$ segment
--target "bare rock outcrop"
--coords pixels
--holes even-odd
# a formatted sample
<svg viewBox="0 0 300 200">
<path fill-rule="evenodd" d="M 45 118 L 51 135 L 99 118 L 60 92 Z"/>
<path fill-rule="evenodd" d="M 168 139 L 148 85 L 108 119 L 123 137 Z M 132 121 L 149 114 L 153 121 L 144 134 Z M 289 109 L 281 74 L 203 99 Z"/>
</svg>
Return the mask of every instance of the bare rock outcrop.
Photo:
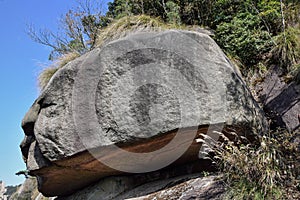
<svg viewBox="0 0 300 200">
<path fill-rule="evenodd" d="M 36 178 L 32 177 L 28 178 L 27 177 L 23 184 L 15 187 L 16 191 L 12 193 L 8 199 L 11 200 L 25 200 L 23 199 L 30 200 L 53 200 L 56 198 L 48 198 L 43 196 L 38 190 Z"/>
<path fill-rule="evenodd" d="M 7 200 L 7 195 L 5 195 L 6 191 L 5 183 L 2 181 L 0 181 L 0 200 Z"/>
<path fill-rule="evenodd" d="M 279 67 L 273 67 L 266 76 L 262 82 L 256 85 L 256 90 L 262 104 L 265 112 L 272 122 L 271 127 L 272 129 L 281 128 L 287 129 L 290 131 L 300 131 L 300 84 L 293 81 L 289 83 L 286 83 Z"/>
<path fill-rule="evenodd" d="M 69 63 L 55 74 L 24 118 L 22 124 L 25 134 L 21 149 L 30 174 L 37 177 L 39 189 L 45 196 L 62 196 L 69 195 L 106 177 L 127 174 L 146 174 L 164 169 L 168 166 L 176 167 L 193 162 L 205 166 L 205 161 L 200 160 L 206 155 L 201 140 L 206 139 L 200 134 L 206 134 L 216 140 L 220 139 L 217 132 L 221 132 L 234 141 L 233 132 L 251 141 L 255 140 L 258 133 L 265 130 L 266 124 L 263 115 L 238 73 L 217 45 L 208 35 L 185 31 L 171 30 L 158 33 L 139 33 L 110 43 L 100 49 L 96 49 Z M 143 178 L 143 183 L 147 183 L 147 178 Z"/>
</svg>

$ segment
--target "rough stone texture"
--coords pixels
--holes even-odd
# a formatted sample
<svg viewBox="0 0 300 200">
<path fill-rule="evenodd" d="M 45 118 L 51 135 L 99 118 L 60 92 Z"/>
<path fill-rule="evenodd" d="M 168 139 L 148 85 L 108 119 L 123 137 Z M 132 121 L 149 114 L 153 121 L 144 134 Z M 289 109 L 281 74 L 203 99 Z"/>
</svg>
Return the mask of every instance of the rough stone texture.
<svg viewBox="0 0 300 200">
<path fill-rule="evenodd" d="M 3 181 L 0 181 L 0 199 L 3 200 L 7 200 L 7 195 L 5 195 L 6 191 L 5 184 Z"/>
<path fill-rule="evenodd" d="M 149 181 L 148 183 L 137 185 L 137 178 L 122 176 L 124 177 L 113 177 L 104 179 L 99 182 L 72 195 L 65 197 L 58 198 L 55 200 L 79 200 L 83 199 L 96 200 L 100 199 L 103 200 L 122 200 L 126 199 L 131 200 L 145 200 L 164 199 L 173 200 L 204 199 L 222 199 L 222 197 L 225 193 L 225 188 L 221 180 L 217 180 L 221 177 L 215 176 L 210 176 L 204 177 L 200 174 L 189 174 L 191 175 L 180 176 L 173 178 L 167 178 L 154 181 Z M 130 188 L 130 186 L 135 186 L 134 188 Z M 133 180 L 135 180 L 135 184 L 133 184 Z"/>
<path fill-rule="evenodd" d="M 24 183 L 17 188 L 17 191 L 10 196 L 9 200 L 48 200 L 53 200 L 56 198 L 49 198 L 45 197 L 38 191 L 36 178 L 32 177 L 25 179 Z"/>
<path fill-rule="evenodd" d="M 300 83 L 293 82 L 286 84 L 282 76 L 280 78 L 281 70 L 275 67 L 269 71 L 269 72 L 262 83 L 259 83 L 256 87 L 256 91 L 258 91 L 258 95 L 262 104 L 263 104 L 265 112 L 272 121 L 271 128 L 286 128 L 290 131 L 300 131 Z"/>
<path fill-rule="evenodd" d="M 36 170 L 40 168 L 42 168 L 50 165 L 50 162 L 45 159 L 42 154 L 39 148 L 36 143 L 36 141 L 35 141 L 31 143 L 29 150 L 27 162 L 27 170 L 31 171 Z"/>
<path fill-rule="evenodd" d="M 45 89 L 24 118 L 22 125 L 26 136 L 21 145 L 23 155 L 31 175 L 37 176 L 40 191 L 47 196 L 68 195 L 99 180 L 104 177 L 129 172 L 142 172 L 146 167 L 149 172 L 159 165 L 164 166 L 160 162 L 170 160 L 169 164 L 176 160 L 175 165 L 197 160 L 201 145 L 198 141 L 200 133 L 210 134 L 214 131 L 223 131 L 228 137 L 232 131 L 253 141 L 255 134 L 264 129 L 265 125 L 264 117 L 238 73 L 217 45 L 208 35 L 192 32 L 171 30 L 159 33 L 146 33 L 134 35 L 112 42 L 100 49 L 96 49 L 71 62 L 61 69 L 54 75 Z M 116 144 L 128 152 L 137 153 L 135 158 L 128 158 L 114 148 Z M 156 154 L 148 160 L 144 160 L 143 155 L 158 150 Z M 106 166 L 104 162 L 112 162 L 116 166 L 127 169 L 123 170 Z M 162 151 L 158 151 L 169 144 L 173 144 L 172 148 Z M 178 150 L 184 150 L 183 154 L 178 154 Z M 187 152 L 183 147 L 188 146 Z"/>
<path fill-rule="evenodd" d="M 218 200 L 222 199 L 225 195 L 225 188 L 222 181 L 217 181 L 218 177 L 214 176 L 209 176 L 207 177 L 200 177 L 185 181 L 179 178 L 167 181 L 166 180 L 167 184 L 163 184 L 159 182 L 147 184 L 144 186 L 139 187 L 136 189 L 144 192 L 142 193 L 151 193 L 145 196 L 141 196 L 134 198 L 126 198 L 128 200 L 154 200 L 158 199 L 179 200 L 201 199 Z M 157 185 L 162 186 L 160 191 L 155 192 L 149 192 L 149 188 L 153 188 L 153 185 Z M 133 196 L 134 192 L 128 192 L 127 197 Z M 120 200 L 125 198 L 121 197 Z"/>
</svg>

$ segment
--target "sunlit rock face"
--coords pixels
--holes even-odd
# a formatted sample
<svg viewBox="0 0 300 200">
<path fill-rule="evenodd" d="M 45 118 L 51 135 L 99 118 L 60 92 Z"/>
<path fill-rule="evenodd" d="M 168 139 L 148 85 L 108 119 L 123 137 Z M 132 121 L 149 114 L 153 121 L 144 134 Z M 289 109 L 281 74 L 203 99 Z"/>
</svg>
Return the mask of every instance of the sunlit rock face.
<svg viewBox="0 0 300 200">
<path fill-rule="evenodd" d="M 233 139 L 232 131 L 253 141 L 257 134 L 265 129 L 265 121 L 263 116 L 237 71 L 230 63 L 224 54 L 212 39 L 207 35 L 194 32 L 171 30 L 157 33 L 139 33 L 110 43 L 100 49 L 96 49 L 69 63 L 56 73 L 23 119 L 22 126 L 25 133 L 25 137 L 21 145 L 21 149 L 30 174 L 38 178 L 39 190 L 46 196 L 68 195 L 99 180 L 104 177 L 128 173 L 137 173 L 144 174 L 162 169 L 170 165 L 175 166 L 191 162 L 201 162 L 202 143 L 197 140 L 203 132 L 218 141 L 217 132 L 222 132 L 231 139 Z"/>
<path fill-rule="evenodd" d="M 6 191 L 5 184 L 4 182 L 0 180 L 0 199 L 7 200 L 7 195 L 5 195 Z"/>
</svg>

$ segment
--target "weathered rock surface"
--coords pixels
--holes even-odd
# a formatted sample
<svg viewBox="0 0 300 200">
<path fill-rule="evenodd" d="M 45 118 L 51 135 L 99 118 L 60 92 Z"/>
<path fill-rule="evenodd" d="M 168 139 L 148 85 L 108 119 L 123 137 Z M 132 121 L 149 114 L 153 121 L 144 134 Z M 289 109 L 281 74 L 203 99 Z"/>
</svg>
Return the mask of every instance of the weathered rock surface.
<svg viewBox="0 0 300 200">
<path fill-rule="evenodd" d="M 5 195 L 6 191 L 5 183 L 2 181 L 0 181 L 0 199 L 3 200 L 7 200 L 7 195 Z"/>
<path fill-rule="evenodd" d="M 7 200 L 13 200 L 12 196 L 16 193 L 17 189 L 21 186 L 20 185 L 17 185 L 13 186 L 6 186 L 6 191 L 4 195 L 7 197 Z M 3 198 L 4 200 L 6 199 L 4 198 Z"/>
<path fill-rule="evenodd" d="M 147 195 L 134 198 L 128 198 L 128 200 L 154 200 L 158 199 L 181 200 L 200 199 L 218 200 L 222 199 L 225 195 L 225 188 L 222 181 L 217 181 L 218 177 L 212 176 L 207 177 L 193 178 L 193 179 L 180 183 L 181 180 L 175 179 L 171 180 L 167 185 L 162 185 L 166 187 L 164 189 Z M 136 188 L 141 190 L 143 189 L 150 188 L 153 186 L 150 184 L 140 187 L 142 188 Z M 159 181 L 154 184 L 160 185 Z M 127 195 L 130 196 L 132 195 Z"/>
<path fill-rule="evenodd" d="M 279 68 L 273 67 L 275 68 L 271 69 L 263 81 L 256 86 L 256 91 L 258 91 L 258 95 L 264 107 L 265 112 L 272 121 L 271 128 L 286 128 L 290 131 L 300 131 L 300 83 L 292 82 L 288 84 L 284 81 L 284 78 L 280 76 L 281 72 Z"/>
<path fill-rule="evenodd" d="M 9 197 L 9 200 L 48 200 L 54 200 L 54 198 L 48 198 L 43 196 L 38 190 L 36 178 L 32 177 L 28 178 L 27 178 L 22 185 L 18 186 L 17 190 Z"/>
<path fill-rule="evenodd" d="M 202 147 L 199 141 L 200 133 L 205 133 L 217 140 L 218 138 L 214 131 L 221 131 L 232 140 L 232 131 L 251 140 L 255 139 L 255 134 L 263 130 L 265 126 L 264 117 L 238 73 L 212 39 L 207 35 L 198 33 L 172 30 L 159 33 L 146 33 L 134 35 L 112 42 L 100 49 L 96 49 L 71 62 L 57 72 L 24 118 L 22 125 L 26 136 L 21 145 L 22 152 L 31 175 L 37 176 L 39 189 L 45 196 L 68 195 L 105 177 L 127 173 L 145 173 L 161 169 L 171 164 L 177 166 L 185 163 L 199 160 L 199 153 Z"/>
<path fill-rule="evenodd" d="M 210 176 L 204 177 L 200 174 L 192 174 L 190 175 L 180 176 L 173 178 L 163 179 L 149 182 L 145 184 L 138 185 L 134 188 L 128 188 L 128 186 L 132 185 L 132 178 L 124 177 L 119 177 L 107 178 L 94 185 L 84 189 L 72 195 L 67 197 L 58 198 L 55 200 L 79 200 L 83 199 L 96 200 L 100 199 L 103 200 L 125 200 L 123 199 L 132 200 L 149 200 L 160 199 L 177 200 L 200 199 L 222 199 L 222 197 L 225 193 L 225 188 L 221 180 L 220 181 L 218 176 Z"/>
</svg>

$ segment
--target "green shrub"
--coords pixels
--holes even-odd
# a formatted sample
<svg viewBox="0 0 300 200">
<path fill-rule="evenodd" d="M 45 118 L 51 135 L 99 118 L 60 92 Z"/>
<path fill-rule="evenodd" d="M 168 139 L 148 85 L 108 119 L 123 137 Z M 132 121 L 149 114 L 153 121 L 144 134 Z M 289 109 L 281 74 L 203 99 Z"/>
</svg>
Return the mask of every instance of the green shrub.
<svg viewBox="0 0 300 200">
<path fill-rule="evenodd" d="M 263 30 L 260 24 L 260 20 L 258 16 L 250 14 L 240 14 L 232 19 L 230 22 L 224 22 L 217 26 L 214 38 L 223 50 L 227 51 L 229 54 L 234 55 L 239 57 L 244 65 L 254 65 L 258 63 L 260 59 L 264 54 L 270 50 L 272 43 L 269 36 L 268 32 Z"/>
<path fill-rule="evenodd" d="M 166 3 L 167 13 L 167 21 L 170 23 L 175 24 L 179 24 L 181 23 L 180 14 L 179 16 L 180 7 L 175 3 L 171 1 L 169 1 Z"/>
<path fill-rule="evenodd" d="M 250 13 L 255 13 L 255 11 L 252 5 L 256 2 L 252 0 L 236 1 L 238 0 L 216 0 L 213 6 L 213 11 L 212 18 L 213 16 L 212 27 L 214 28 L 218 25 L 222 23 L 230 23 L 231 20 L 238 15 L 242 13 L 247 13 L 252 14 Z"/>
<path fill-rule="evenodd" d="M 276 0 L 261 0 L 258 4 L 257 8 L 259 13 L 258 14 L 261 19 L 263 24 L 264 24 L 265 28 L 267 28 L 270 33 L 275 34 L 276 34 L 281 31 L 282 22 L 281 13 L 281 8 L 280 1 Z"/>
</svg>

